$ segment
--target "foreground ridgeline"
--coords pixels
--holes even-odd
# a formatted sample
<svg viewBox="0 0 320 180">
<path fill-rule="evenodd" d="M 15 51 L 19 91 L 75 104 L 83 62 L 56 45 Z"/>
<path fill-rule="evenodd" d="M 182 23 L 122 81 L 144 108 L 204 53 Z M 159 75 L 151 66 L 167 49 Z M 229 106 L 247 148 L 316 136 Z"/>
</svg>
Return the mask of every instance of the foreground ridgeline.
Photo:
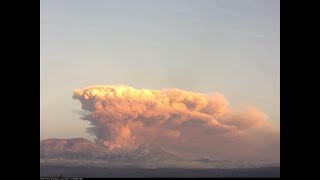
<svg viewBox="0 0 320 180">
<path fill-rule="evenodd" d="M 164 150 L 161 147 L 154 143 L 150 142 L 142 144 L 132 151 L 127 151 L 117 152 L 111 151 L 105 147 L 94 142 L 92 142 L 82 138 L 74 138 L 72 139 L 49 139 L 40 141 L 40 162 L 41 166 L 57 166 L 62 165 L 68 167 L 86 166 L 87 167 L 114 168 L 156 168 L 224 168 L 245 168 L 273 166 L 279 167 L 280 163 L 274 164 L 252 164 L 234 161 L 222 161 L 212 160 L 208 158 L 201 158 L 194 160 L 186 160 Z"/>
</svg>

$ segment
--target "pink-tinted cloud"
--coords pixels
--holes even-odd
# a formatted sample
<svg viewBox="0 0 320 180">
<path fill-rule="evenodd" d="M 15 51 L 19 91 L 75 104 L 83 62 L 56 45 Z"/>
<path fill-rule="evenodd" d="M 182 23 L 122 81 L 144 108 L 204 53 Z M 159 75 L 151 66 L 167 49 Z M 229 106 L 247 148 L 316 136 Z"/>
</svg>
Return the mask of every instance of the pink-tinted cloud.
<svg viewBox="0 0 320 180">
<path fill-rule="evenodd" d="M 218 153 L 221 157 L 226 156 L 251 154 L 261 147 L 261 139 L 257 140 L 253 135 L 257 133 L 247 133 L 247 130 L 269 126 L 266 115 L 253 107 L 249 108 L 242 112 L 229 109 L 229 104 L 222 94 L 218 93 L 206 94 L 196 93 L 178 89 L 151 90 L 147 89 L 137 89 L 126 86 L 93 86 L 82 89 L 78 89 L 74 90 L 73 98 L 80 101 L 83 109 L 91 113 L 82 118 L 90 121 L 93 126 L 90 130 L 97 138 L 98 142 L 103 144 L 111 150 L 124 149 L 130 149 L 143 142 L 148 141 L 156 141 L 165 146 L 186 153 L 196 152 L 202 154 Z M 262 131 L 269 131 L 265 129 Z"/>
</svg>

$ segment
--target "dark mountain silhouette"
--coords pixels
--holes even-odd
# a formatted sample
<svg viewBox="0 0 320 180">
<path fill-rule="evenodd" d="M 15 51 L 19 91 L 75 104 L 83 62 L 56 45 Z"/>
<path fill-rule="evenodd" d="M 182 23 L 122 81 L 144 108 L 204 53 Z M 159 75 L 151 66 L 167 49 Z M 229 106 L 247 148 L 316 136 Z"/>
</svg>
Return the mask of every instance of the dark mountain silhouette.
<svg viewBox="0 0 320 180">
<path fill-rule="evenodd" d="M 79 166 L 92 167 L 115 168 L 191 168 L 195 169 L 200 168 L 233 168 L 256 167 L 261 167 L 266 166 L 261 164 L 255 165 L 249 164 L 245 162 L 241 162 L 224 160 L 212 160 L 206 157 L 194 160 L 185 160 L 164 150 L 157 144 L 150 142 L 142 144 L 132 151 L 110 151 L 105 147 L 94 142 L 81 138 L 73 138 L 71 139 L 48 139 L 40 141 L 40 162 L 41 166 L 48 165 L 59 165 L 71 167 Z M 274 165 L 272 166 L 280 166 L 278 164 Z"/>
<path fill-rule="evenodd" d="M 155 143 L 150 142 L 148 143 L 143 144 L 134 151 L 131 155 L 134 161 L 155 161 L 174 160 L 178 160 L 176 161 L 182 160 L 181 158 L 177 156 L 167 152 L 163 150 L 160 146 L 155 144 Z"/>
<path fill-rule="evenodd" d="M 102 160 L 110 162 L 119 161 L 129 162 L 152 161 L 179 160 L 183 160 L 179 157 L 165 151 L 159 146 L 154 143 L 146 143 L 139 146 L 136 150 L 129 152 L 123 152 L 119 153 L 111 152 L 103 146 L 99 145 L 95 143 L 82 138 L 74 138 L 72 139 L 49 139 L 40 141 L 40 159 L 52 159 L 81 160 Z"/>
<path fill-rule="evenodd" d="M 108 150 L 102 146 L 99 145 L 95 143 L 82 138 L 74 138 L 70 139 L 49 139 L 40 141 L 40 158 L 43 159 L 59 158 L 64 159 L 97 159 L 101 157 L 105 156 L 108 154 Z"/>
</svg>

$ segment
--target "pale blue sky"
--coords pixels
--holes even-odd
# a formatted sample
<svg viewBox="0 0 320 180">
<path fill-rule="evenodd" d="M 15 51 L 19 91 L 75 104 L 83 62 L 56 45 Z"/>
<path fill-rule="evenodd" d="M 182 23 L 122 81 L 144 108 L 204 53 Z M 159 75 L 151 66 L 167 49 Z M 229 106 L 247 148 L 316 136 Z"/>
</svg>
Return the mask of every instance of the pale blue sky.
<svg viewBox="0 0 320 180">
<path fill-rule="evenodd" d="M 280 0 L 105 0 L 41 0 L 41 7 L 41 116 L 41 139 L 52 137 L 66 138 L 77 137 L 93 138 L 86 133 L 87 121 L 79 120 L 80 116 L 72 111 L 81 109 L 81 104 L 72 99 L 72 89 L 99 84 L 124 84 L 137 88 L 159 89 L 166 88 L 178 88 L 191 91 L 207 93 L 212 92 L 222 92 L 231 103 L 231 107 L 242 108 L 248 105 L 254 105 L 266 113 L 274 124 L 279 125 L 280 116 Z"/>
</svg>

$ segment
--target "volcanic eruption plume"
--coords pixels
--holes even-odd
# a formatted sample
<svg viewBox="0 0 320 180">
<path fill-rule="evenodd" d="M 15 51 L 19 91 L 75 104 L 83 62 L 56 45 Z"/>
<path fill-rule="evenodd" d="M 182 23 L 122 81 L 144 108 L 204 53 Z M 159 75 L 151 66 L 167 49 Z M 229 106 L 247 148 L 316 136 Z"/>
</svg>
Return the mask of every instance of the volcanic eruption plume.
<svg viewBox="0 0 320 180">
<path fill-rule="evenodd" d="M 148 90 L 150 89 L 137 89 L 126 86 L 117 86 L 109 85 L 107 86 L 92 86 L 82 89 L 75 89 L 73 92 L 73 98 L 79 100 L 82 105 L 82 109 L 91 112 L 82 118 L 91 122 L 93 126 L 90 130 L 97 138 L 97 142 L 102 144 L 111 150 L 122 149 L 129 149 L 133 147 L 138 143 L 147 140 L 171 141 L 175 139 L 183 142 L 184 139 L 203 133 L 207 136 L 217 137 L 222 134 L 228 137 L 226 134 L 242 134 L 242 131 L 249 128 L 260 127 L 268 124 L 266 115 L 254 108 L 247 109 L 246 111 L 240 112 L 228 109 L 228 102 L 221 93 L 206 94 L 196 93 L 178 89 Z"/>
</svg>

